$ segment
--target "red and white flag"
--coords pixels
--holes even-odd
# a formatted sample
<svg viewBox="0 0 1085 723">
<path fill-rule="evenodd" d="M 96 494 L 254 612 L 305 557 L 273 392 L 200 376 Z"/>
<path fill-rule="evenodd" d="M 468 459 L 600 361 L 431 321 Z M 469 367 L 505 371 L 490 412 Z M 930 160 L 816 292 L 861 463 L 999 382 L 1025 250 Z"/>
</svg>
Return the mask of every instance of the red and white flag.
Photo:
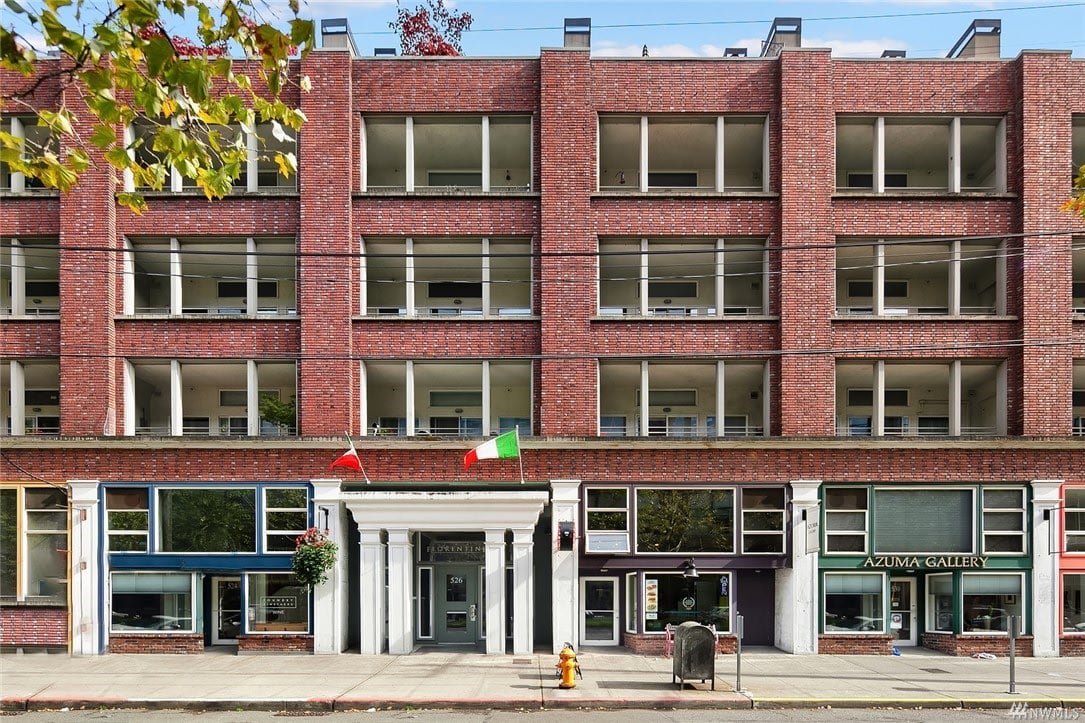
<svg viewBox="0 0 1085 723">
<path fill-rule="evenodd" d="M 361 463 L 360 458 L 348 434 L 347 439 L 350 448 L 329 465 L 329 470 L 339 467 L 346 467 L 361 472 L 366 482 L 370 483 Z"/>
</svg>

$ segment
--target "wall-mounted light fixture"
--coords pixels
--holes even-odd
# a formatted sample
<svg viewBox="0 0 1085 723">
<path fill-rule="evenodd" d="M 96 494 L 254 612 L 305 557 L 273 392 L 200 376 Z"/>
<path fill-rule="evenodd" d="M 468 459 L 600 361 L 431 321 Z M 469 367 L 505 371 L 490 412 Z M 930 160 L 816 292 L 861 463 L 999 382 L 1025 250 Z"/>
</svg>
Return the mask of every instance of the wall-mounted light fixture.
<svg viewBox="0 0 1085 723">
<path fill-rule="evenodd" d="M 699 574 L 694 559 L 691 557 L 682 564 L 683 570 L 683 577 L 688 578 L 698 578 Z"/>
</svg>

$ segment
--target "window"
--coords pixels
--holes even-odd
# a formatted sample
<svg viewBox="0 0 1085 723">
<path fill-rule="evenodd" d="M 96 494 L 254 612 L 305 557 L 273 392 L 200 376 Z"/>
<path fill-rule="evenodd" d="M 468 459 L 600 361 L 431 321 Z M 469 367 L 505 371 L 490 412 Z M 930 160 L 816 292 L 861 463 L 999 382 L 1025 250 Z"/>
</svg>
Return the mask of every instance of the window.
<svg viewBox="0 0 1085 723">
<path fill-rule="evenodd" d="M 186 553 L 231 553 L 256 551 L 256 518 L 255 489 L 211 489 L 205 488 L 187 489 L 169 488 L 158 490 L 158 519 L 159 551 Z"/>
<path fill-rule="evenodd" d="M 927 627 L 929 631 L 954 633 L 953 602 L 953 574 L 933 574 L 926 577 L 927 593 Z"/>
<path fill-rule="evenodd" d="M 264 488 L 264 552 L 294 552 L 296 545 L 296 539 L 304 533 L 308 526 L 308 496 L 305 488 Z"/>
<path fill-rule="evenodd" d="M 55 155 L 59 154 L 59 140 L 46 125 L 39 126 L 37 116 L 9 116 L 0 119 L 0 130 L 10 133 L 24 150 L 23 159 L 46 152 L 50 152 Z M 0 191 L 23 192 L 37 191 L 46 187 L 39 179 L 26 177 L 22 172 L 13 171 L 8 162 L 4 161 L 0 163 Z"/>
<path fill-rule="evenodd" d="M 1062 579 L 1063 597 L 1063 632 L 1085 634 L 1085 573 L 1081 574 L 1064 574 Z"/>
<path fill-rule="evenodd" d="M 848 389 L 848 406 L 873 406 L 873 389 Z M 885 406 L 908 406 L 908 389 L 886 389 L 884 392 L 884 402 Z"/>
<path fill-rule="evenodd" d="M 962 573 L 963 632 L 992 632 L 1007 633 L 1009 624 L 1008 620 L 1010 615 L 1017 616 L 1022 622 L 1021 631 L 1024 632 L 1023 617 L 1023 579 L 1020 574 Z"/>
<path fill-rule="evenodd" d="M 633 633 L 637 633 L 637 626 L 639 618 L 639 607 L 638 603 L 640 598 L 637 585 L 637 573 L 628 573 L 626 576 L 626 604 L 625 627 L 626 632 Z"/>
<path fill-rule="evenodd" d="M 20 489 L 0 489 L 0 598 L 15 597 L 18 593 L 18 513 Z"/>
<path fill-rule="evenodd" d="M 308 588 L 300 584 L 292 574 L 275 573 L 271 574 L 248 574 L 247 608 L 250 612 L 252 633 L 306 633 L 309 629 L 309 603 L 310 597 Z"/>
<path fill-rule="evenodd" d="M 932 553 L 951 552 L 974 554 L 974 489 L 901 489 L 877 488 L 874 493 L 875 552 L 880 554 L 889 553 Z"/>
<path fill-rule="evenodd" d="M 193 612 L 194 586 L 193 575 L 185 573 L 112 573 L 111 630 L 115 633 L 132 632 L 161 632 L 168 631 L 180 633 L 194 632 Z"/>
<path fill-rule="evenodd" d="M 628 553 L 630 549 L 628 517 L 628 490 L 624 488 L 588 488 L 585 492 L 586 524 L 586 553 Z"/>
<path fill-rule="evenodd" d="M 785 497 L 783 488 L 775 489 L 743 489 L 742 494 L 742 524 L 743 532 L 742 551 L 746 554 L 783 554 L 785 550 Z"/>
<path fill-rule="evenodd" d="M 824 573 L 824 633 L 840 632 L 845 633 L 881 633 L 884 629 L 885 610 L 883 600 L 884 576 L 880 574 L 858 573 Z"/>
<path fill-rule="evenodd" d="M 28 586 L 27 595 L 51 598 L 58 601 L 65 601 L 67 592 L 68 532 L 68 501 L 66 491 L 52 488 L 24 488 L 26 561 Z"/>
<path fill-rule="evenodd" d="M 1026 497 L 1024 488 L 984 488 L 982 493 L 983 505 L 983 554 L 1023 554 L 1026 550 Z"/>
<path fill-rule="evenodd" d="M 619 415 L 602 415 L 600 418 L 600 436 L 626 436 L 627 432 L 627 417 Z"/>
<path fill-rule="evenodd" d="M 825 548 L 827 553 L 864 554 L 868 548 L 867 538 L 868 534 L 868 495 L 866 487 L 836 487 L 825 489 Z"/>
<path fill-rule="evenodd" d="M 645 572 L 644 577 L 645 632 L 663 632 L 668 624 L 677 625 L 689 621 L 715 625 L 717 632 L 730 633 L 732 579 L 730 573 L 716 574 L 701 574 L 696 578 L 688 578 L 679 573 L 659 573 Z"/>
<path fill-rule="evenodd" d="M 734 553 L 734 491 L 730 489 L 676 489 L 643 488 L 636 490 L 636 548 L 638 553 Z"/>
<path fill-rule="evenodd" d="M 1085 488 L 1067 488 L 1065 490 L 1065 503 L 1066 507 L 1064 520 L 1065 530 L 1065 551 L 1073 553 L 1085 553 Z"/>
<path fill-rule="evenodd" d="M 107 488 L 105 492 L 106 504 L 106 523 L 108 538 L 108 548 L 110 552 L 147 552 L 149 523 L 148 492 L 147 488 Z"/>
</svg>

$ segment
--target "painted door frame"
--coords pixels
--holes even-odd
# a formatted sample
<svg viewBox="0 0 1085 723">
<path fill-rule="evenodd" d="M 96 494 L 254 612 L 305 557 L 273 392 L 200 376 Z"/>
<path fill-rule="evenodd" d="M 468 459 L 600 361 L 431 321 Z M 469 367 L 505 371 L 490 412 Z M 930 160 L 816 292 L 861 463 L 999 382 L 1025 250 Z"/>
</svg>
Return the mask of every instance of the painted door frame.
<svg viewBox="0 0 1085 723">
<path fill-rule="evenodd" d="M 895 636 L 896 632 L 892 627 L 893 613 L 901 613 L 904 617 L 904 622 L 909 625 L 910 637 L 906 639 L 894 639 L 893 645 L 912 647 L 918 645 L 918 602 L 917 598 L 918 582 L 917 578 L 908 576 L 898 577 L 891 576 L 889 580 L 890 590 L 890 628 L 889 632 Z M 904 583 L 907 588 L 910 600 L 908 610 L 903 607 L 894 608 L 892 604 L 892 587 L 894 583 Z"/>
</svg>

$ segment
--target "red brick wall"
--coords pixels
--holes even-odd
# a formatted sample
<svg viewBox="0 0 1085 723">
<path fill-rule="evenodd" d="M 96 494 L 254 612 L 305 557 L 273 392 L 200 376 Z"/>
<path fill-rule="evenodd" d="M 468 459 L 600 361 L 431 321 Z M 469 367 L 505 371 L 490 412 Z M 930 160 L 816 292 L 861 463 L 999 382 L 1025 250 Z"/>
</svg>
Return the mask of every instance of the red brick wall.
<svg viewBox="0 0 1085 723">
<path fill-rule="evenodd" d="M 238 637 L 238 654 L 246 654 L 267 652 L 282 653 L 313 653 L 313 637 L 309 635 L 243 635 Z"/>
<path fill-rule="evenodd" d="M 819 635 L 818 654 L 851 655 L 891 655 L 894 637 L 890 635 L 853 635 L 849 636 L 833 635 Z"/>
<path fill-rule="evenodd" d="M 1069 635 L 1060 637 L 1059 648 L 1059 655 L 1062 657 L 1085 657 L 1085 635 Z"/>
<path fill-rule="evenodd" d="M 921 637 L 921 646 L 951 655 L 969 657 L 977 653 L 987 653 L 1001 657 L 1009 655 L 1009 642 L 1007 636 L 963 635 L 959 636 L 947 634 L 923 633 Z M 1017 639 L 1015 654 L 1019 656 L 1032 656 L 1032 636 L 1021 636 Z"/>
<path fill-rule="evenodd" d="M 622 645 L 635 653 L 647 655 L 665 655 L 665 636 L 657 634 L 636 634 L 625 632 L 622 637 Z M 737 649 L 737 637 L 729 635 L 717 635 L 716 654 L 734 654 Z"/>
<path fill-rule="evenodd" d="M 203 634 L 153 634 L 127 635 L 111 635 L 109 639 L 108 652 L 119 654 L 202 654 L 205 648 Z"/>
<path fill-rule="evenodd" d="M 0 645 L 7 647 L 48 648 L 67 647 L 68 617 L 66 609 L 61 607 L 20 606 L 0 606 Z"/>
</svg>

